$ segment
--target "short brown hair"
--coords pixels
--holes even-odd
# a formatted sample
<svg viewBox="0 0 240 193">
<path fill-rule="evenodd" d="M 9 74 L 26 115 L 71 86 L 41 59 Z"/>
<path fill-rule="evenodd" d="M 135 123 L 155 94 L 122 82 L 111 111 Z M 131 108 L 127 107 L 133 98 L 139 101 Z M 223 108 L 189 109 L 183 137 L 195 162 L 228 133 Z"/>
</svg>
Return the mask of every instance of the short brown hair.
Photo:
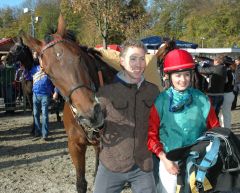
<svg viewBox="0 0 240 193">
<path fill-rule="evenodd" d="M 124 41 L 122 45 L 121 46 L 120 57 L 124 56 L 126 53 L 129 47 L 133 47 L 142 48 L 145 52 L 146 53 L 147 53 L 147 49 L 145 45 L 141 41 L 132 39 L 127 39 L 129 40 Z"/>
</svg>

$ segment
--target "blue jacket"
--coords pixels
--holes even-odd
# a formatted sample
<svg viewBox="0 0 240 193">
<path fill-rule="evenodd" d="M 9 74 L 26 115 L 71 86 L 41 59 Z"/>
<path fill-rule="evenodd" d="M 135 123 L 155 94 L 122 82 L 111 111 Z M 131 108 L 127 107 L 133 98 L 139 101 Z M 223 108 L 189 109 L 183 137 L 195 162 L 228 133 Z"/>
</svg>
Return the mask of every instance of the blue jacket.
<svg viewBox="0 0 240 193">
<path fill-rule="evenodd" d="M 51 81 L 45 73 L 41 70 L 40 65 L 36 65 L 38 66 L 33 66 L 33 67 L 30 72 L 32 77 L 33 77 L 33 86 L 32 90 L 34 94 L 39 95 L 46 95 L 50 96 L 53 92 L 54 87 Z"/>
</svg>

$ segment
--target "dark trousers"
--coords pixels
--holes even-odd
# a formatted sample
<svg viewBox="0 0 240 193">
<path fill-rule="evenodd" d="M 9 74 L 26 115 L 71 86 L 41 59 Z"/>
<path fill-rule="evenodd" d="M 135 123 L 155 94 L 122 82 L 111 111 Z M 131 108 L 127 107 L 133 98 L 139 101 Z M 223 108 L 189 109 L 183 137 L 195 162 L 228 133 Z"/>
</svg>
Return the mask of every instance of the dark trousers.
<svg viewBox="0 0 240 193">
<path fill-rule="evenodd" d="M 239 91 L 233 91 L 234 95 L 234 98 L 231 109 L 232 109 L 232 110 L 236 108 L 237 104 L 238 92 Z"/>
</svg>

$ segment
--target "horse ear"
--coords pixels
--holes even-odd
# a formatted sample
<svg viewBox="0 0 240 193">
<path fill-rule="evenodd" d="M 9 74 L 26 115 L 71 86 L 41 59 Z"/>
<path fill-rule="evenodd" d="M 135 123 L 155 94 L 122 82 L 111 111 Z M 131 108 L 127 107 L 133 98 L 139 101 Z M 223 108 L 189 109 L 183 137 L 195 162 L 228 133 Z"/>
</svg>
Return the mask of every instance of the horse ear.
<svg viewBox="0 0 240 193">
<path fill-rule="evenodd" d="M 21 35 L 21 36 L 25 44 L 31 49 L 37 52 L 38 53 L 42 52 L 41 51 L 41 47 L 42 49 L 43 44 L 42 42 L 30 36 L 24 32 L 22 30 Z"/>
<path fill-rule="evenodd" d="M 58 23 L 57 34 L 59 34 L 62 38 L 65 34 L 66 28 L 66 24 L 64 19 L 62 15 L 63 14 L 60 14 L 58 19 Z"/>
</svg>

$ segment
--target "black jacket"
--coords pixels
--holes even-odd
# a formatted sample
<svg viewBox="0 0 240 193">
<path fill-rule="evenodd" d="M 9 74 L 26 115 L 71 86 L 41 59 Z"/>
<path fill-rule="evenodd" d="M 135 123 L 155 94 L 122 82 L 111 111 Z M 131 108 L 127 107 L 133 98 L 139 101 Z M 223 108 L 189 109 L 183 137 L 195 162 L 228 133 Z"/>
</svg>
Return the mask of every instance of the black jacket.
<svg viewBox="0 0 240 193">
<path fill-rule="evenodd" d="M 227 72 L 226 68 L 224 65 L 218 64 L 220 65 L 216 65 L 208 67 L 198 67 L 198 72 L 201 74 L 210 76 L 209 77 L 209 81 L 208 88 L 206 92 L 210 95 L 220 95 L 224 93 L 224 88 L 226 80 L 226 76 Z"/>
<path fill-rule="evenodd" d="M 228 67 L 227 71 L 227 75 L 226 82 L 224 88 L 224 93 L 232 92 L 234 87 L 234 78 L 233 73 L 230 67 L 229 69 Z"/>
</svg>

